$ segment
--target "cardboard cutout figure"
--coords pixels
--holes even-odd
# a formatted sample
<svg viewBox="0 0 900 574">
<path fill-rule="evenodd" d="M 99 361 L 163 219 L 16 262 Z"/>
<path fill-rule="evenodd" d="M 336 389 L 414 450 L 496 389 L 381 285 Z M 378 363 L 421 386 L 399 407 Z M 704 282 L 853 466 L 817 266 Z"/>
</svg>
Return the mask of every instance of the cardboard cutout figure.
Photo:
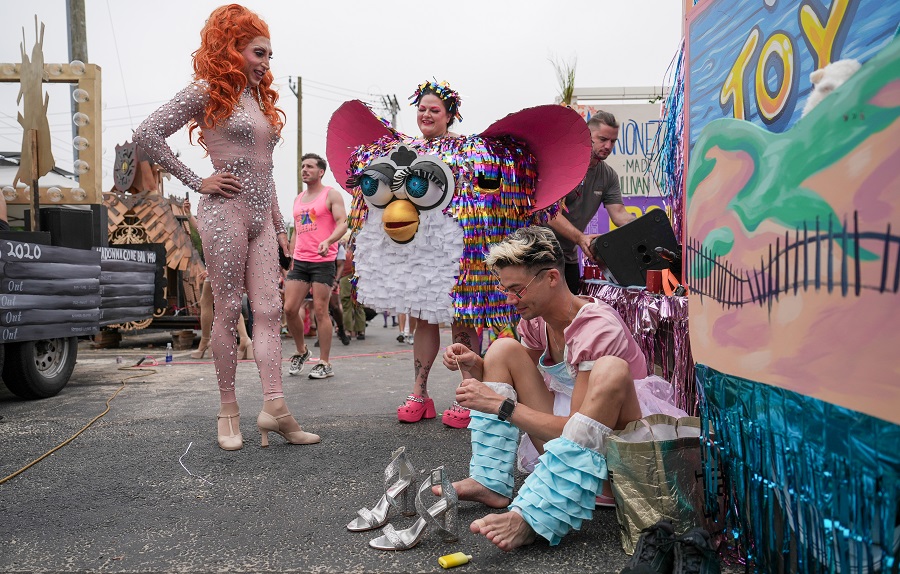
<svg viewBox="0 0 900 574">
<path fill-rule="evenodd" d="M 50 95 L 42 91 L 42 84 L 44 72 L 44 59 L 42 49 L 43 45 L 44 27 L 35 16 L 35 27 L 36 41 L 33 47 L 30 60 L 25 50 L 25 37 L 23 28 L 23 40 L 20 46 L 22 61 L 20 75 L 21 79 L 17 103 L 23 103 L 23 113 L 19 113 L 17 119 L 23 129 L 23 138 L 19 168 L 12 184 L 14 188 L 20 182 L 24 182 L 30 186 L 35 175 L 31 173 L 33 157 L 29 131 L 33 129 L 37 131 L 38 170 L 37 177 L 39 178 L 47 174 L 55 165 L 51 147 L 51 137 L 47 115 Z"/>
</svg>

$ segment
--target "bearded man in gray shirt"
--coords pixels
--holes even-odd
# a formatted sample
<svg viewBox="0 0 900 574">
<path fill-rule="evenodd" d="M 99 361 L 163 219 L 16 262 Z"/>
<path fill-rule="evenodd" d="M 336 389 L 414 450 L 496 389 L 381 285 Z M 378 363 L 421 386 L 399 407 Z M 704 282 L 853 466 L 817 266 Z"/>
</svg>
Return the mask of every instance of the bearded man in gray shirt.
<svg viewBox="0 0 900 574">
<path fill-rule="evenodd" d="M 633 220 L 635 216 L 626 210 L 621 195 L 618 175 L 605 161 L 610 154 L 618 138 L 619 125 L 612 113 L 597 111 L 587 123 L 591 135 L 592 149 L 590 166 L 582 183 L 565 197 L 565 212 L 561 211 L 548 225 L 554 232 L 561 245 L 565 259 L 565 278 L 570 291 L 577 294 L 579 289 L 580 273 L 576 247 L 580 247 L 587 257 L 592 258 L 590 243 L 597 235 L 584 233 L 586 226 L 594 216 L 602 202 L 612 222 L 617 226 L 622 226 Z"/>
</svg>

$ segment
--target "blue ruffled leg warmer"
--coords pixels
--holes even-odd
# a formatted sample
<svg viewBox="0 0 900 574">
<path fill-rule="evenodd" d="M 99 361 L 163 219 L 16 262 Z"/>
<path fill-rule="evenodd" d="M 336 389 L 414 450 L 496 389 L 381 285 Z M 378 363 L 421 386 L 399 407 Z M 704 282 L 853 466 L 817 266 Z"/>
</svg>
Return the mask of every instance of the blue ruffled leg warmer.
<svg viewBox="0 0 900 574">
<path fill-rule="evenodd" d="M 612 433 L 611 429 L 580 413 L 575 413 L 565 426 L 561 437 L 547 442 L 533 473 L 528 476 L 509 509 L 519 512 L 536 533 L 548 540 L 551 546 L 559 543 L 562 537 L 572 529 L 579 530 L 583 520 L 591 519 L 595 504 L 595 498 L 607 476 L 605 437 Z"/>
<path fill-rule="evenodd" d="M 511 499 L 515 482 L 513 473 L 518 443 L 519 429 L 505 421 L 500 421 L 496 415 L 479 412 L 473 409 L 470 413 L 471 421 L 468 427 L 471 433 L 472 456 L 470 462 L 470 477 L 489 489 Z M 485 382 L 489 387 L 507 398 L 516 399 L 516 392 L 510 385 L 503 383 Z"/>
</svg>

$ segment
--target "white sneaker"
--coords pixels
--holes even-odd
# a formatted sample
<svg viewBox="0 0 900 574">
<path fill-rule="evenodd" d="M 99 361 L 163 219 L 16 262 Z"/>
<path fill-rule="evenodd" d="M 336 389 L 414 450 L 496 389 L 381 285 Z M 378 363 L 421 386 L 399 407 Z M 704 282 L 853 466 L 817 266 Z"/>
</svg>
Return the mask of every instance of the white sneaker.
<svg viewBox="0 0 900 574">
<path fill-rule="evenodd" d="M 330 364 L 318 363 L 312 369 L 308 375 L 310 379 L 322 379 L 334 376 L 333 368 Z"/>
<path fill-rule="evenodd" d="M 307 346 L 306 352 L 302 354 L 294 354 L 291 359 L 289 371 L 289 375 L 294 376 L 302 373 L 305 365 L 305 362 L 309 360 L 311 353 Z"/>
</svg>

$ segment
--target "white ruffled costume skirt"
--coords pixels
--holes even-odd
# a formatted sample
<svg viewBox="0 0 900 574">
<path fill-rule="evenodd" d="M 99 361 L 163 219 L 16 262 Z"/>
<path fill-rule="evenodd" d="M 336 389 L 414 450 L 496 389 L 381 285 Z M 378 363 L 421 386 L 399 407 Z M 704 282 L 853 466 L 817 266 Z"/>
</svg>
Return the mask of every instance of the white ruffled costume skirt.
<svg viewBox="0 0 900 574">
<path fill-rule="evenodd" d="M 390 239 L 382 229 L 383 210 L 370 208 L 367 218 L 355 240 L 354 260 L 358 277 L 358 301 L 380 312 L 405 313 L 433 324 L 450 323 L 455 319 L 451 293 L 456 284 L 464 245 L 463 231 L 458 222 L 438 210 L 421 213 L 417 233 L 409 243 L 399 244 Z"/>
</svg>

